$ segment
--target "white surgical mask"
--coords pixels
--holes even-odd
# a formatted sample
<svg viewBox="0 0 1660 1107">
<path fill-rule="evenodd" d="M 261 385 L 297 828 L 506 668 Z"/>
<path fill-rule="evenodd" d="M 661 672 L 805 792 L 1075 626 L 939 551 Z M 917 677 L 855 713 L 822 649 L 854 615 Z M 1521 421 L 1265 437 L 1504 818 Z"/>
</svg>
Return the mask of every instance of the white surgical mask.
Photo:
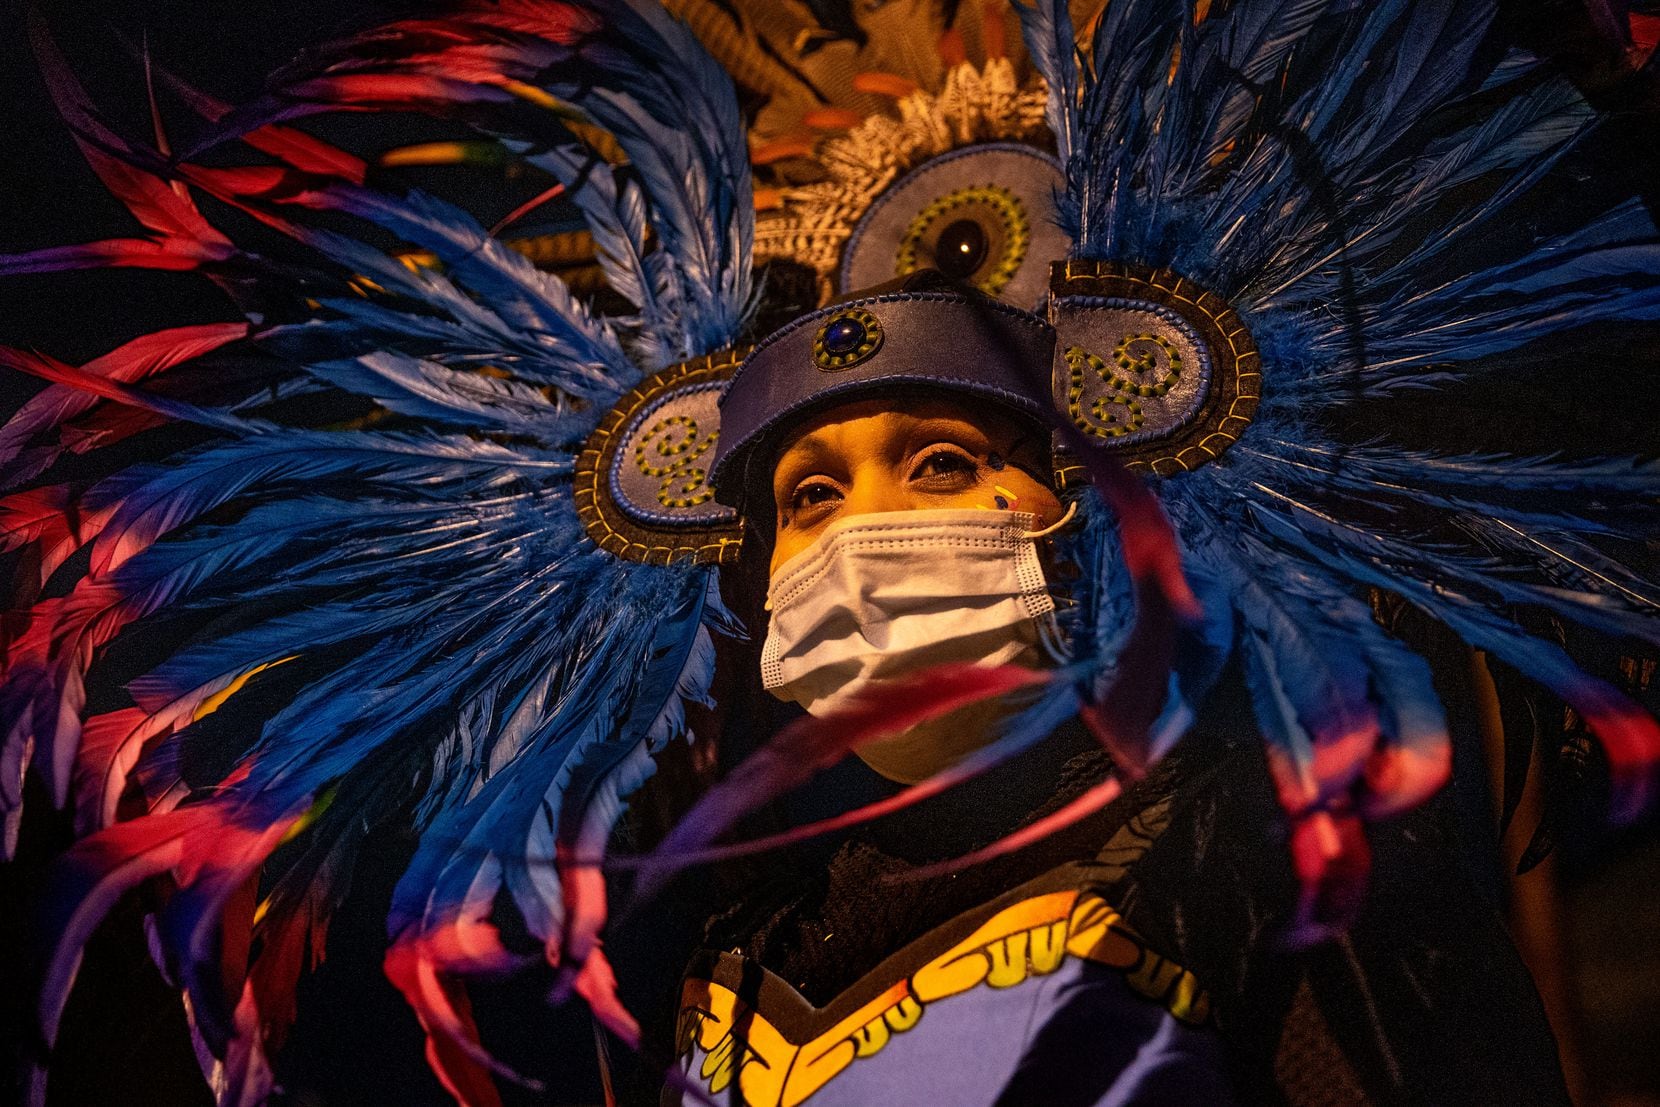
<svg viewBox="0 0 1660 1107">
<path fill-rule="evenodd" d="M 769 586 L 770 623 L 762 657 L 763 685 L 781 699 L 797 702 L 813 715 L 833 713 L 870 688 L 946 662 L 1041 665 L 1060 657 L 1051 599 L 1035 543 L 1049 531 L 1035 531 L 1031 513 L 972 509 L 902 511 L 856 516 L 834 523 L 808 548 L 781 566 Z M 882 775 L 911 784 L 983 744 L 1001 705 L 991 704 L 971 718 L 961 710 L 895 738 L 866 744 L 858 754 Z"/>
</svg>

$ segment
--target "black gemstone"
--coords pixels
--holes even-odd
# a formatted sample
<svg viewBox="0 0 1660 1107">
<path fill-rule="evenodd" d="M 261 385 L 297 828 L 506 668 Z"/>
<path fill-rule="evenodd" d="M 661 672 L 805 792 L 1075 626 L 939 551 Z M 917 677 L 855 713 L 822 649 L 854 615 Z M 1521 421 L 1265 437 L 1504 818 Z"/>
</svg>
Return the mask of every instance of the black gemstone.
<svg viewBox="0 0 1660 1107">
<path fill-rule="evenodd" d="M 941 272 L 953 279 L 966 279 L 977 271 L 985 260 L 988 247 L 988 238 L 983 228 L 973 219 L 962 219 L 953 222 L 945 227 L 937 240 L 935 249 L 936 265 Z"/>
<path fill-rule="evenodd" d="M 856 352 L 865 341 L 867 336 L 866 326 L 854 318 L 843 318 L 830 323 L 825 330 L 823 338 L 823 346 L 826 352 L 833 355 L 840 356 Z"/>
</svg>

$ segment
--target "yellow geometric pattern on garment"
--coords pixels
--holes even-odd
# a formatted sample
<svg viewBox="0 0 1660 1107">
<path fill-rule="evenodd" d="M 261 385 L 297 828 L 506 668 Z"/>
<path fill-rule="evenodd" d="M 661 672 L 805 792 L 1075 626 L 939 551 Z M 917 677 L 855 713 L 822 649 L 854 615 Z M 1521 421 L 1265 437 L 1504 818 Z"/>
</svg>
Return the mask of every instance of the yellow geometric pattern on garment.
<svg viewBox="0 0 1660 1107">
<path fill-rule="evenodd" d="M 807 1043 L 793 1044 L 761 1015 L 749 1009 L 730 989 L 709 981 L 687 980 L 683 990 L 677 1044 L 683 1057 L 695 1046 L 706 1054 L 697 1072 L 712 1096 L 721 1096 L 735 1083 L 748 1107 L 793 1107 L 820 1090 L 857 1061 L 879 1053 L 893 1037 L 914 1028 L 931 1005 L 980 987 L 1007 988 L 1056 971 L 1070 956 L 1122 970 L 1131 989 L 1160 1004 L 1181 1022 L 1197 1026 L 1208 1020 L 1211 1002 L 1192 973 L 1148 948 L 1107 901 L 1092 893 L 1069 890 L 1039 895 L 1004 908 L 967 937 Z"/>
</svg>

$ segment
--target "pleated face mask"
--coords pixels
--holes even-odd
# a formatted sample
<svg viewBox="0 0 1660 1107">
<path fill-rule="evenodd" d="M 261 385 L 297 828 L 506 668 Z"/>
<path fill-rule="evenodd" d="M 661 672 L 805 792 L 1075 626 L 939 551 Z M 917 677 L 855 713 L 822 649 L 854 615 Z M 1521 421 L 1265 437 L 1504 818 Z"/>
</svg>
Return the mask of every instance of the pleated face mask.
<svg viewBox="0 0 1660 1107">
<path fill-rule="evenodd" d="M 974 509 L 904 511 L 855 516 L 831 525 L 812 546 L 781 566 L 769 586 L 770 623 L 762 658 L 763 685 L 779 698 L 798 703 L 813 715 L 835 712 L 873 686 L 946 662 L 1040 665 L 1059 655 L 1053 609 L 1036 544 L 1048 531 L 1034 531 L 1031 513 Z M 896 775 L 866 756 L 884 774 L 905 780 L 912 772 Z M 962 732 L 961 720 L 953 718 L 954 730 Z"/>
</svg>

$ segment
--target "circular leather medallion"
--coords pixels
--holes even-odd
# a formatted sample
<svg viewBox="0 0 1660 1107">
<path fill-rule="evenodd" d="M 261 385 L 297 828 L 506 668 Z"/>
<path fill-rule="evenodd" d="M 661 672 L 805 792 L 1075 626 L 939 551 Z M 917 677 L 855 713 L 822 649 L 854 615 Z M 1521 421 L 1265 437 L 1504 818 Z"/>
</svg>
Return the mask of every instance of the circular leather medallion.
<svg viewBox="0 0 1660 1107">
<path fill-rule="evenodd" d="M 1054 263 L 1051 274 L 1050 319 L 1058 334 L 1054 372 L 1055 402 L 1082 432 L 1107 444 L 1131 468 L 1169 475 L 1198 467 L 1222 454 L 1253 420 L 1260 391 L 1260 356 L 1243 322 L 1225 301 L 1176 273 L 1108 261 L 1074 260 Z M 1058 456 L 1057 473 L 1063 483 L 1081 476 L 1081 468 Z"/>
<path fill-rule="evenodd" d="M 1065 183 L 1064 172 L 1051 154 L 1023 142 L 979 142 L 930 158 L 881 191 L 847 236 L 836 278 L 836 288 L 844 295 L 930 266 L 1023 308 L 1042 311 L 1048 260 L 1066 255 L 1071 243 L 1057 223 L 1053 196 Z"/>
<path fill-rule="evenodd" d="M 1086 433 L 1126 447 L 1167 436 L 1195 416 L 1208 396 L 1212 367 L 1209 349 L 1196 331 L 1179 313 L 1147 299 L 1072 296 L 1056 308 L 1065 315 L 1068 325 L 1057 371 L 1064 374 L 1065 409 L 1076 425 Z"/>
<path fill-rule="evenodd" d="M 661 564 L 688 558 L 707 564 L 735 561 L 741 544 L 742 520 L 736 510 L 716 502 L 707 479 L 719 432 L 718 394 L 748 350 L 730 350 L 672 366 L 652 376 L 622 397 L 589 438 L 577 461 L 574 498 L 590 538 L 606 550 L 629 560 Z"/>
</svg>

